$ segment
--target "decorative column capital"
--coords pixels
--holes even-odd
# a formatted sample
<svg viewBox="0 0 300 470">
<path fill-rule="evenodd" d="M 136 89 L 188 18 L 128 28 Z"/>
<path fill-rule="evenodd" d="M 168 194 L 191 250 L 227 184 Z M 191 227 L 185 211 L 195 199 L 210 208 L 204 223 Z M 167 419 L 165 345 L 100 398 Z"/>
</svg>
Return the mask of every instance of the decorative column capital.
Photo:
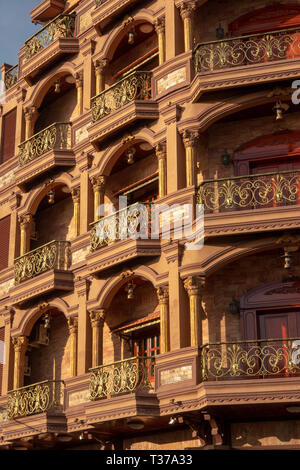
<svg viewBox="0 0 300 470">
<path fill-rule="evenodd" d="M 29 213 L 18 217 L 18 222 L 19 220 L 20 225 L 22 228 L 26 228 L 32 223 L 33 219 L 32 214 Z"/>
<path fill-rule="evenodd" d="M 199 134 L 198 131 L 196 131 L 184 130 L 181 134 L 185 148 L 192 147 L 194 147 L 196 144 L 199 138 Z"/>
<path fill-rule="evenodd" d="M 104 59 L 96 60 L 94 63 L 94 65 L 96 73 L 103 73 L 104 70 L 107 66 L 109 62 L 110 61 L 106 58 L 102 58 Z"/>
<path fill-rule="evenodd" d="M 165 142 L 161 142 L 157 144 L 155 148 L 156 155 L 158 159 L 158 160 L 167 158 L 166 157 L 166 144 Z"/>
<path fill-rule="evenodd" d="M 189 296 L 194 295 L 202 295 L 203 289 L 205 285 L 205 280 L 203 277 L 199 276 L 190 276 L 184 280 L 184 287 L 187 292 Z"/>
<path fill-rule="evenodd" d="M 159 33 L 164 33 L 165 29 L 165 18 L 163 17 L 156 19 L 154 24 L 156 32 Z"/>
<path fill-rule="evenodd" d="M 193 13 L 196 9 L 198 5 L 197 6 L 197 1 L 182 1 L 178 6 L 182 19 L 191 18 Z"/>
<path fill-rule="evenodd" d="M 75 335 L 77 333 L 78 327 L 78 317 L 71 317 L 67 319 L 68 325 L 70 335 Z"/>
<path fill-rule="evenodd" d="M 106 314 L 106 310 L 102 308 L 100 309 L 96 309 L 89 312 L 90 319 L 92 327 L 102 326 L 104 323 Z"/>
<path fill-rule="evenodd" d="M 83 76 L 82 72 L 79 72 L 75 74 L 75 78 L 76 88 L 82 88 L 83 86 Z"/>
<path fill-rule="evenodd" d="M 26 122 L 27 121 L 32 121 L 37 112 L 37 110 L 35 106 L 30 106 L 32 107 L 26 107 L 24 110 L 24 114 Z"/>
<path fill-rule="evenodd" d="M 20 337 L 16 337 L 12 338 L 12 343 L 14 347 L 15 352 L 22 352 L 23 349 L 27 349 L 26 348 L 28 344 L 28 338 L 25 336 L 18 336 Z"/>
<path fill-rule="evenodd" d="M 169 300 L 169 290 L 168 286 L 161 286 L 157 288 L 157 293 L 158 299 L 160 304 L 167 304 Z"/>
<path fill-rule="evenodd" d="M 78 188 L 73 188 L 71 192 L 72 198 L 74 203 L 79 203 L 80 201 L 80 189 Z"/>
<path fill-rule="evenodd" d="M 92 176 L 90 180 L 94 190 L 98 190 L 100 191 L 105 189 L 106 177 L 107 176 L 101 175 L 99 176 Z"/>
</svg>

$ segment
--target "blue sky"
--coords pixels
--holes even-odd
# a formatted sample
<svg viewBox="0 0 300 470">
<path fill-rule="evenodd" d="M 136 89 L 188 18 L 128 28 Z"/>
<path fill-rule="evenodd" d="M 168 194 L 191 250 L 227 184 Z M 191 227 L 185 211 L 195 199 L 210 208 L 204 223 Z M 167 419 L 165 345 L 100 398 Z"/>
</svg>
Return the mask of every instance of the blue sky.
<svg viewBox="0 0 300 470">
<path fill-rule="evenodd" d="M 24 43 L 24 41 L 41 28 L 41 25 L 34 25 L 31 21 L 30 14 L 30 10 L 39 4 L 41 0 L 0 0 L 0 65 L 5 62 L 11 65 L 16 65 L 18 58 L 18 52 Z"/>
</svg>

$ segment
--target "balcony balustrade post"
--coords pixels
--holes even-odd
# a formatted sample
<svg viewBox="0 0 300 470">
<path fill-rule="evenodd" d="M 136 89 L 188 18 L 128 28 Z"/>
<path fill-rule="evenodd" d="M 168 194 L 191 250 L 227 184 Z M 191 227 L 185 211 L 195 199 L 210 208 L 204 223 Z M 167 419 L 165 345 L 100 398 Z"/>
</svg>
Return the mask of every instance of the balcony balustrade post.
<svg viewBox="0 0 300 470">
<path fill-rule="evenodd" d="M 198 139 L 198 132 L 194 131 L 185 130 L 182 135 L 184 145 L 186 153 L 186 187 L 190 186 L 195 185 L 196 180 L 195 149 Z"/>
<path fill-rule="evenodd" d="M 103 175 L 95 177 L 91 177 L 91 182 L 93 187 L 94 197 L 94 221 L 96 221 L 100 219 L 100 214 L 99 207 L 104 204 L 105 186 L 106 181 L 106 177 Z"/>
<path fill-rule="evenodd" d="M 94 64 L 95 69 L 96 81 L 96 95 L 100 94 L 105 88 L 105 69 L 108 63 L 108 59 L 103 59 L 101 60 L 96 60 Z"/>
<path fill-rule="evenodd" d="M 160 318 L 161 340 L 161 353 L 164 353 L 170 350 L 170 336 L 169 313 L 169 290 L 167 286 L 162 286 L 157 289 L 157 294 L 159 303 L 160 311 Z"/>
<path fill-rule="evenodd" d="M 32 221 L 32 215 L 30 214 L 26 214 L 24 215 L 19 217 L 20 231 L 20 256 L 22 256 L 28 252 L 30 251 L 30 236 Z"/>
<path fill-rule="evenodd" d="M 155 28 L 158 35 L 158 40 L 159 60 L 159 65 L 162 65 L 165 61 L 165 19 L 163 18 L 157 18 L 155 22 Z"/>
<path fill-rule="evenodd" d="M 92 368 L 97 367 L 103 363 L 103 329 L 105 318 L 106 313 L 105 309 L 98 309 L 90 312 L 90 317 L 92 329 Z"/>
<path fill-rule="evenodd" d="M 70 337 L 70 373 L 71 377 L 75 377 L 77 374 L 77 342 L 78 322 L 78 318 L 76 317 L 72 317 L 68 319 L 68 325 Z"/>
<path fill-rule="evenodd" d="M 166 156 L 166 144 L 164 143 L 160 143 L 155 147 L 156 154 L 158 161 L 159 183 L 159 196 L 160 198 L 166 196 L 167 192 L 167 177 Z"/>
<path fill-rule="evenodd" d="M 24 380 L 25 355 L 27 347 L 28 342 L 28 338 L 24 336 L 20 336 L 12 339 L 14 350 L 14 370 L 13 389 L 17 389 L 23 386 Z"/>
<path fill-rule="evenodd" d="M 179 4 L 180 14 L 183 21 L 184 27 L 184 38 L 185 52 L 191 51 L 192 47 L 192 24 L 193 14 L 195 10 L 197 5 L 196 2 L 183 2 Z"/>
<path fill-rule="evenodd" d="M 203 290 L 204 284 L 204 280 L 197 276 L 193 277 L 188 277 L 184 282 L 184 286 L 187 292 L 189 297 L 190 313 L 190 346 L 201 346 L 202 342 L 202 332 L 201 309 L 201 295 Z"/>
<path fill-rule="evenodd" d="M 73 204 L 74 208 L 74 236 L 77 237 L 80 233 L 80 192 L 79 188 L 74 188 L 71 193 L 72 195 Z"/>
<path fill-rule="evenodd" d="M 83 111 L 83 77 L 81 73 L 77 73 L 75 77 L 77 93 L 77 110 L 78 116 L 82 115 Z"/>
<path fill-rule="evenodd" d="M 33 106 L 31 107 L 29 107 L 25 108 L 24 112 L 25 120 L 25 140 L 28 140 L 34 133 L 34 123 L 35 119 L 37 116 L 37 111 L 35 107 Z"/>
</svg>

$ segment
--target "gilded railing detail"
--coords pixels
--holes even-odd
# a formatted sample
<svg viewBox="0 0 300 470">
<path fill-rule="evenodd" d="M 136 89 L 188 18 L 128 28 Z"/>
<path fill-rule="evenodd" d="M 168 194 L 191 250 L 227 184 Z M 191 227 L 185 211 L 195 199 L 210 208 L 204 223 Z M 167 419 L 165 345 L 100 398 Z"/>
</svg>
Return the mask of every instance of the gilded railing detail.
<svg viewBox="0 0 300 470">
<path fill-rule="evenodd" d="M 300 56 L 300 28 L 291 29 L 265 33 L 225 39 L 204 43 L 199 43 L 194 50 L 195 72 L 204 72 L 217 70 L 230 67 L 241 66 L 245 66 L 253 64 L 264 63 L 286 59 L 292 59 Z"/>
<path fill-rule="evenodd" d="M 14 419 L 20 417 L 31 415 L 44 412 L 48 410 L 52 410 L 61 411 L 63 408 L 63 391 L 64 381 L 49 381 L 47 380 L 42 382 L 24 387 L 8 392 L 7 413 L 9 419 Z"/>
<path fill-rule="evenodd" d="M 58 16 L 52 21 L 42 28 L 39 32 L 35 34 L 25 42 L 25 55 L 26 59 L 29 59 L 42 50 L 58 38 L 70 38 L 74 37 L 75 29 L 75 15 L 73 14 L 67 15 L 63 14 Z"/>
<path fill-rule="evenodd" d="M 211 343 L 203 345 L 201 353 L 202 371 L 202 378 L 204 381 L 211 380 L 221 380 L 237 378 L 260 378 L 281 376 L 286 377 L 297 375 L 300 373 L 300 338 L 290 338 L 286 339 L 265 339 L 246 341 Z"/>
<path fill-rule="evenodd" d="M 124 393 L 130 393 L 137 389 L 147 389 L 151 388 L 150 376 L 154 363 L 154 357 L 138 356 L 132 358 L 106 365 L 100 366 L 91 370 L 90 387 L 90 399 L 94 400 Z"/>
<path fill-rule="evenodd" d="M 15 65 L 15 66 L 11 68 L 5 72 L 5 79 L 4 77 L 5 86 L 7 90 L 16 84 L 18 79 L 18 65 Z"/>
<path fill-rule="evenodd" d="M 138 234 L 149 234 L 151 221 L 151 204 L 147 203 L 137 203 L 111 214 L 91 224 L 90 241 L 90 250 L 94 251 L 102 247 L 119 240 L 129 238 L 136 239 Z"/>
<path fill-rule="evenodd" d="M 19 284 L 21 282 L 39 275 L 51 269 L 68 270 L 71 264 L 71 259 L 70 242 L 66 241 L 52 241 L 15 259 L 14 266 L 14 270 L 15 284 Z"/>
<path fill-rule="evenodd" d="M 204 205 L 204 209 L 206 213 L 223 211 L 228 210 L 255 209 L 266 207 L 275 207 L 299 204 L 300 200 L 300 170 L 261 174 L 238 177 L 216 179 L 203 181 L 198 189 L 197 198 L 197 202 Z"/>
<path fill-rule="evenodd" d="M 91 104 L 92 108 L 92 118 L 94 122 L 100 119 L 130 102 L 134 100 L 150 100 L 152 95 L 151 88 L 151 81 L 152 73 L 147 71 L 135 71 L 124 78 L 109 88 L 103 91 L 98 95 L 92 98 Z"/>
<path fill-rule="evenodd" d="M 19 165 L 21 166 L 29 162 L 51 150 L 66 150 L 71 148 L 71 123 L 54 123 L 33 136 L 19 145 Z"/>
</svg>

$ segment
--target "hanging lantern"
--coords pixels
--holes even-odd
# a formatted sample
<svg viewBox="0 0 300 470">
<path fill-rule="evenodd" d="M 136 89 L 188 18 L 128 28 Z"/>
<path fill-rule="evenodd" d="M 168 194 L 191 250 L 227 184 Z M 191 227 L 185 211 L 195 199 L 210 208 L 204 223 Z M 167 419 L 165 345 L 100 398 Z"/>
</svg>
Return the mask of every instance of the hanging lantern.
<svg viewBox="0 0 300 470">
<path fill-rule="evenodd" d="M 58 94 L 59 93 L 61 92 L 61 84 L 60 80 L 56 80 L 58 81 L 55 81 L 54 86 L 54 92 Z"/>
<path fill-rule="evenodd" d="M 48 203 L 52 205 L 53 204 L 55 203 L 55 192 L 52 188 L 48 193 L 47 195 L 48 197 Z"/>
<path fill-rule="evenodd" d="M 219 40 L 224 38 L 225 37 L 225 33 L 224 29 L 219 22 L 219 26 L 216 29 L 216 38 L 219 39 Z"/>
<path fill-rule="evenodd" d="M 134 163 L 134 159 L 135 149 L 133 148 L 129 148 L 128 150 L 127 148 L 125 155 L 126 153 L 127 161 L 127 162 L 129 165 Z"/>
<path fill-rule="evenodd" d="M 232 315 L 236 315 L 239 314 L 240 310 L 240 306 L 238 301 L 237 300 L 233 298 L 229 305 L 229 310 Z"/>
<path fill-rule="evenodd" d="M 273 108 L 273 109 L 276 113 L 276 120 L 282 120 L 283 118 L 283 113 L 289 109 L 289 105 L 285 103 L 282 103 L 279 99 L 279 102 L 278 100 Z"/>
<path fill-rule="evenodd" d="M 132 29 L 128 31 L 128 44 L 132 45 L 133 43 L 134 45 L 135 39 L 135 31 L 136 30 Z"/>
<path fill-rule="evenodd" d="M 127 287 L 127 299 L 130 300 L 134 299 L 134 290 L 136 286 L 134 285 L 132 281 L 129 281 Z"/>
</svg>

